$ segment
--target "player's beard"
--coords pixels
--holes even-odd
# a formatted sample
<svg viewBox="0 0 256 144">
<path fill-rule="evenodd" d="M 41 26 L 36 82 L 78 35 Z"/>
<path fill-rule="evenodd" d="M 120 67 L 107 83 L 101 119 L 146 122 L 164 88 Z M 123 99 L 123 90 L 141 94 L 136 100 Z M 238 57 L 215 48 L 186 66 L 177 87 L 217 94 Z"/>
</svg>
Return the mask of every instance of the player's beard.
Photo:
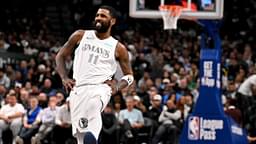
<svg viewBox="0 0 256 144">
<path fill-rule="evenodd" d="M 94 24 L 95 28 L 98 33 L 103 33 L 107 32 L 110 26 L 110 21 L 106 22 L 94 22 Z"/>
</svg>

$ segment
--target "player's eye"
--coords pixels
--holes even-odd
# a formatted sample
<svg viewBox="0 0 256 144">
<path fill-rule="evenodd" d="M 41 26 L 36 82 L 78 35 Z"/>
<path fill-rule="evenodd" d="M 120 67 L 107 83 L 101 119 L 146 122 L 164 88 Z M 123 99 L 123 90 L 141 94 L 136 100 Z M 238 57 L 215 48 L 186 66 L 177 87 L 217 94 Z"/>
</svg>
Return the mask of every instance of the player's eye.
<svg viewBox="0 0 256 144">
<path fill-rule="evenodd" d="M 107 17 L 107 15 L 103 13 L 99 13 L 98 16 L 105 18 Z"/>
</svg>

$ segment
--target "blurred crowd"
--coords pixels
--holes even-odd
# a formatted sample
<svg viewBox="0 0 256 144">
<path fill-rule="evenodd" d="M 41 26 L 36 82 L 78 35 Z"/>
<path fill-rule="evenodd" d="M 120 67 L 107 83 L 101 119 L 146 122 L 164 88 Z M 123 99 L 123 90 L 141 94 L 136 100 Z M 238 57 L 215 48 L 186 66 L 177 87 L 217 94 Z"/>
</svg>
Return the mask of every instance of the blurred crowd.
<svg viewBox="0 0 256 144">
<path fill-rule="evenodd" d="M 162 31 L 162 20 L 140 20 L 128 18 L 128 9 L 121 9 L 120 13 L 121 17 L 113 36 L 125 44 L 128 50 L 135 77 L 135 82 L 129 89 L 125 89 L 112 96 L 110 102 L 102 114 L 103 120 L 103 128 L 100 138 L 101 144 L 130 143 L 175 144 L 179 143 L 179 137 L 184 121 L 191 111 L 199 95 L 199 78 L 200 34 L 202 30 L 193 22 L 179 20 L 179 28 L 174 31 Z M 55 69 L 55 56 L 63 43 L 62 38 L 67 36 L 59 38 L 51 34 L 51 25 L 46 17 L 42 15 L 35 20 L 30 17 L 11 17 L 5 16 L 6 24 L 1 23 L 0 42 L 0 99 L 1 103 L 0 116 L 0 142 L 14 141 L 20 144 L 25 143 L 54 143 L 59 144 L 76 143 L 72 136 L 69 112 L 69 101 L 68 94 L 63 88 L 61 80 Z M 249 139 L 254 142 L 256 134 L 256 80 L 255 23 L 253 23 L 255 16 L 253 12 L 256 8 L 256 3 L 252 0 L 242 3 L 244 7 L 240 7 L 241 1 L 234 1 L 231 7 L 227 7 L 220 29 L 220 35 L 222 39 L 222 101 L 224 110 L 228 114 L 248 132 Z M 88 14 L 93 15 L 90 8 L 84 10 L 81 6 L 85 2 L 77 0 L 72 3 L 71 8 L 73 16 L 74 28 L 83 28 L 83 23 L 90 25 L 90 21 L 85 19 Z M 66 68 L 72 77 L 72 56 L 66 62 Z M 18 53 L 18 57 L 12 57 L 13 61 L 3 57 L 9 53 Z M 103 3 L 116 6 L 125 5 L 121 0 L 114 3 Z M 120 78 L 121 73 L 116 73 L 116 79 Z M 91 3 L 95 6 L 102 3 Z M 20 54 L 26 57 L 19 58 Z M 4 12 L 11 13 L 9 9 Z M 132 111 L 131 115 L 126 111 Z"/>
</svg>

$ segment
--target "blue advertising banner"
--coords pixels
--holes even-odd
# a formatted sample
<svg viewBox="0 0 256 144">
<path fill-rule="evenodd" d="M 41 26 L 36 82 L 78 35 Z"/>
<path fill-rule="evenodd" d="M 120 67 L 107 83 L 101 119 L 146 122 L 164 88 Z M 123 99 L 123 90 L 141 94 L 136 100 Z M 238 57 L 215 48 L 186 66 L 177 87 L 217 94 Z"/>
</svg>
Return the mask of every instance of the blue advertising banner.
<svg viewBox="0 0 256 144">
<path fill-rule="evenodd" d="M 242 128 L 238 126 L 232 118 L 226 115 L 225 115 L 223 106 L 221 100 L 222 91 L 221 90 L 221 41 L 218 34 L 218 29 L 216 25 L 210 21 L 206 21 L 205 26 L 205 33 L 202 34 L 201 46 L 200 59 L 200 83 L 199 96 L 196 103 L 192 113 L 187 119 L 184 125 L 182 133 L 180 140 L 180 144 L 248 144 L 246 132 Z M 206 34 L 213 40 L 214 44 L 214 48 L 209 48 L 206 44 Z"/>
</svg>

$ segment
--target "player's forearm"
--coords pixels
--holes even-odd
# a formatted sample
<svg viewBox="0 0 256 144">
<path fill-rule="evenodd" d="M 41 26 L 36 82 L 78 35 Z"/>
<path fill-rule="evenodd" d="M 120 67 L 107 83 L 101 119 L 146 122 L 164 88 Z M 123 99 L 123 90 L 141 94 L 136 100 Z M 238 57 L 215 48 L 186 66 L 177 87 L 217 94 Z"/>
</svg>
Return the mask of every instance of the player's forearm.
<svg viewBox="0 0 256 144">
<path fill-rule="evenodd" d="M 130 86 L 133 82 L 134 78 L 132 74 L 128 74 L 124 76 L 123 76 L 119 82 L 118 82 L 117 86 L 117 90 L 120 90 L 127 87 L 128 86 Z"/>
<path fill-rule="evenodd" d="M 118 82 L 117 85 L 117 89 L 120 90 L 121 90 L 127 87 L 128 85 L 128 83 L 124 80 L 122 80 Z"/>
<path fill-rule="evenodd" d="M 61 55 L 57 55 L 56 58 L 56 69 L 62 80 L 63 79 L 68 78 L 67 72 L 65 68 L 65 57 Z"/>
</svg>

